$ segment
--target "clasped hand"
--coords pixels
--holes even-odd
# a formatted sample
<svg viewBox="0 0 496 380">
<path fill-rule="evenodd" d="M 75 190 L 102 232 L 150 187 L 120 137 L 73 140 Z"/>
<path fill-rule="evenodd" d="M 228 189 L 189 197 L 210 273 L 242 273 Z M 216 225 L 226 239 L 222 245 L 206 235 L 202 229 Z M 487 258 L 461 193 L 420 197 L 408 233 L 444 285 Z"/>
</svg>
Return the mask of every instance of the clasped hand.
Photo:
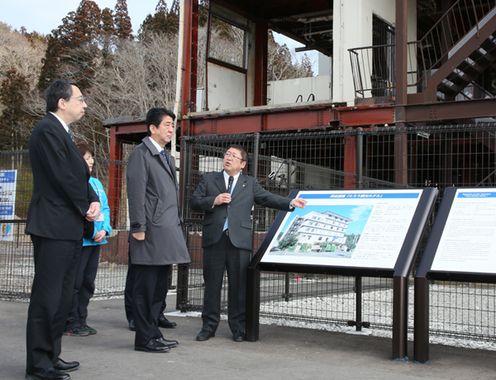
<svg viewBox="0 0 496 380">
<path fill-rule="evenodd" d="M 100 214 L 100 203 L 98 202 L 92 202 L 89 207 L 88 211 L 86 213 L 86 220 L 91 221 L 95 221 Z"/>
<path fill-rule="evenodd" d="M 231 194 L 226 192 L 227 193 L 221 193 L 218 195 L 216 197 L 214 201 L 214 206 L 217 206 L 223 204 L 232 202 L 231 201 Z"/>
</svg>

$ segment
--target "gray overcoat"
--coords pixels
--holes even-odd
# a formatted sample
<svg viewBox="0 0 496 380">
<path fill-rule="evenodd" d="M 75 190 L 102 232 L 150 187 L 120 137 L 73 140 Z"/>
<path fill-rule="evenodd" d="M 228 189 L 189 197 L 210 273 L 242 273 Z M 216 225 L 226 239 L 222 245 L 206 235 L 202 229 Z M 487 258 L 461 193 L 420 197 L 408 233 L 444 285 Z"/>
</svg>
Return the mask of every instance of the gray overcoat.
<svg viewBox="0 0 496 380">
<path fill-rule="evenodd" d="M 129 236 L 131 264 L 146 265 L 163 265 L 189 263 L 190 259 L 181 226 L 178 204 L 178 187 L 175 175 L 175 168 L 172 157 L 169 156 L 172 168 L 168 164 L 166 159 L 159 153 L 147 135 L 135 149 L 129 157 L 127 169 L 127 184 L 130 225 L 130 233 L 145 231 L 145 241 L 139 241 Z"/>
</svg>

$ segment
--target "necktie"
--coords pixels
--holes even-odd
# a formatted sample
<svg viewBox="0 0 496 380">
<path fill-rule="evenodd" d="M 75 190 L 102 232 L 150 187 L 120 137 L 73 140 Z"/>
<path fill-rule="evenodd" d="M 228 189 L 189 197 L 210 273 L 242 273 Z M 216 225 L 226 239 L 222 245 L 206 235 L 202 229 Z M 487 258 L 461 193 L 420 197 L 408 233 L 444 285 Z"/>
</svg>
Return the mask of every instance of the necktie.
<svg viewBox="0 0 496 380">
<path fill-rule="evenodd" d="M 234 181 L 234 177 L 233 176 L 229 176 L 227 190 L 228 193 L 231 193 L 232 189 L 233 181 Z M 226 218 L 223 228 L 223 232 L 224 231 L 228 230 L 228 218 Z"/>
<path fill-rule="evenodd" d="M 229 176 L 227 190 L 228 193 L 231 193 L 232 189 L 233 181 L 234 180 L 233 176 Z"/>
<path fill-rule="evenodd" d="M 171 170 L 172 171 L 173 171 L 173 167 L 172 166 L 169 158 L 164 148 L 160 153 L 164 158 L 167 164 Z"/>
</svg>

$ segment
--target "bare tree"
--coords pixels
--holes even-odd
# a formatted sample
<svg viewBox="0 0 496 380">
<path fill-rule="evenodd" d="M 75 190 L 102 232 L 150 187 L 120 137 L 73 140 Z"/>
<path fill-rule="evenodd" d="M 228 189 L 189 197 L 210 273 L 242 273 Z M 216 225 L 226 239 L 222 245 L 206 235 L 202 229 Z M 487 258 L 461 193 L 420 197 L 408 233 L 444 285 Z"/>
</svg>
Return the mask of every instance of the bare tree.
<svg viewBox="0 0 496 380">
<path fill-rule="evenodd" d="M 36 86 L 42 65 L 42 59 L 47 45 L 44 36 L 14 31 L 7 25 L 0 22 L 0 86 L 1 90 L 0 105 L 0 129 L 5 133 L 9 133 L 8 141 L 2 136 L 2 148 L 7 149 L 18 149 L 23 147 L 26 139 L 32 127 L 32 121 L 44 113 L 44 106 Z"/>
<path fill-rule="evenodd" d="M 142 117 L 151 106 L 161 104 L 169 107 L 173 106 L 176 75 L 177 57 L 176 59 L 177 41 L 165 39 L 157 34 L 143 42 L 131 41 L 123 41 L 118 52 L 114 56 L 112 62 L 106 67 L 100 68 L 88 92 L 94 116 L 101 120 L 126 116 Z"/>
<path fill-rule="evenodd" d="M 126 117 L 143 118 L 149 108 L 153 106 L 165 106 L 172 108 L 174 102 L 177 58 L 177 41 L 170 39 L 165 39 L 159 35 L 148 35 L 147 41 L 139 41 L 123 40 L 109 63 L 100 66 L 85 93 L 88 99 L 87 115 L 74 127 L 77 139 L 86 141 L 94 150 L 96 156 L 100 159 L 107 159 L 109 150 L 108 130 L 103 127 L 102 122 L 108 119 Z"/>
</svg>

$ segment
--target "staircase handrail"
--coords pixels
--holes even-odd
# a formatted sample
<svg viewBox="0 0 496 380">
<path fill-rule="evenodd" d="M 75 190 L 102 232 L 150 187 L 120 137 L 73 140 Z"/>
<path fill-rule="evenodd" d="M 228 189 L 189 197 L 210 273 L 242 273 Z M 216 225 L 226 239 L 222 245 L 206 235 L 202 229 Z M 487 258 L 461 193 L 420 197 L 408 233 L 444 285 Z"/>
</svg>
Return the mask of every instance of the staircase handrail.
<svg viewBox="0 0 496 380">
<path fill-rule="evenodd" d="M 457 0 L 429 30 L 425 34 L 417 43 L 420 50 L 421 58 L 421 70 L 424 72 L 432 69 L 438 65 L 446 56 L 449 52 L 464 35 L 479 24 L 482 19 L 495 7 L 496 1 L 492 0 Z M 463 10 L 461 3 L 465 6 L 465 16 L 474 16 L 472 17 L 463 17 L 464 21 L 470 20 L 467 26 L 463 25 L 462 26 L 454 25 L 457 21 L 455 12 L 461 13 Z M 433 46 L 433 42 L 440 42 L 436 47 L 441 48 L 441 52 L 435 55 L 434 59 L 425 56 L 425 51 Z M 442 26 L 447 22 L 448 28 Z M 447 42 L 450 37 L 452 42 Z M 481 12 L 476 11 L 480 8 Z M 444 50 L 442 48 L 444 43 Z M 478 8 L 476 5 L 478 2 Z"/>
</svg>

